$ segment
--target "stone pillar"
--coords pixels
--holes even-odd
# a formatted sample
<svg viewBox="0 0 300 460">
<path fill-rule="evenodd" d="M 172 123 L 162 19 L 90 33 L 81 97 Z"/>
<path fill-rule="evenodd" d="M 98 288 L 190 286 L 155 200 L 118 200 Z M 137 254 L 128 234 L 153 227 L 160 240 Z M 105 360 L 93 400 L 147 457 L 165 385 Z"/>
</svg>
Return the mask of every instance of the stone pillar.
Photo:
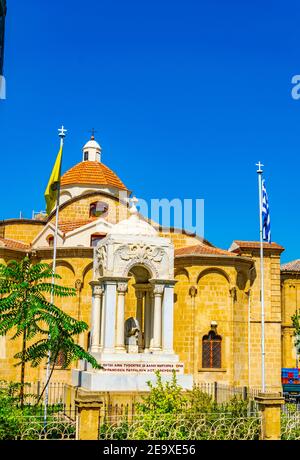
<svg viewBox="0 0 300 460">
<path fill-rule="evenodd" d="M 125 322 L 125 295 L 127 291 L 128 287 L 128 283 L 122 282 L 123 283 L 118 283 L 117 288 L 118 293 L 117 308 L 117 320 L 116 343 L 116 352 L 126 352 L 125 345 L 125 336 L 124 332 Z"/>
<path fill-rule="evenodd" d="M 162 296 L 164 289 L 164 285 L 156 285 L 153 290 L 154 298 L 153 333 L 153 342 L 152 351 L 161 351 L 162 347 Z"/>
<path fill-rule="evenodd" d="M 174 317 L 174 284 L 169 284 L 165 285 L 163 298 L 162 319 L 162 348 L 163 352 L 168 353 L 174 353 L 173 346 Z"/>
<path fill-rule="evenodd" d="M 100 350 L 103 351 L 104 345 L 104 337 L 105 319 L 105 290 L 103 289 L 102 301 L 101 310 L 101 316 L 100 335 Z"/>
<path fill-rule="evenodd" d="M 261 440 L 281 440 L 281 407 L 284 403 L 284 398 L 280 394 L 266 393 L 261 393 L 254 398 L 258 403 L 262 418 L 262 425 Z"/>
<path fill-rule="evenodd" d="M 151 294 L 148 290 L 145 294 L 145 298 L 144 319 L 144 342 L 145 344 L 144 353 L 149 353 L 150 351 L 151 327 L 151 315 L 152 313 L 151 308 L 151 304 L 152 300 L 150 296 Z"/>
<path fill-rule="evenodd" d="M 105 280 L 104 314 L 104 335 L 103 352 L 108 353 L 113 353 L 115 350 L 115 337 L 116 315 L 116 290 L 117 282 L 115 281 Z"/>
<path fill-rule="evenodd" d="M 153 292 L 150 292 L 149 298 L 149 302 L 150 320 L 150 342 L 149 340 L 150 345 L 150 349 L 151 351 L 153 346 L 154 328 L 154 296 Z"/>
<path fill-rule="evenodd" d="M 142 347 L 142 339 L 143 319 L 143 304 L 144 292 L 141 290 L 136 289 L 137 304 L 136 317 L 137 320 L 139 324 L 140 330 L 138 338 L 138 343 L 139 351 L 141 351 Z"/>
<path fill-rule="evenodd" d="M 91 281 L 90 286 L 91 284 L 93 292 L 92 294 L 93 298 L 92 305 L 91 333 L 91 341 L 90 346 L 91 352 L 99 352 L 100 348 L 100 338 L 101 316 L 101 303 L 103 292 L 103 287 L 99 283 Z"/>
<path fill-rule="evenodd" d="M 78 419 L 77 417 L 76 438 L 78 440 L 99 440 L 99 434 L 100 410 L 103 404 L 102 398 L 98 392 L 87 391 L 83 389 L 79 389 L 77 394 L 75 398 L 75 406 L 77 411 Z"/>
</svg>

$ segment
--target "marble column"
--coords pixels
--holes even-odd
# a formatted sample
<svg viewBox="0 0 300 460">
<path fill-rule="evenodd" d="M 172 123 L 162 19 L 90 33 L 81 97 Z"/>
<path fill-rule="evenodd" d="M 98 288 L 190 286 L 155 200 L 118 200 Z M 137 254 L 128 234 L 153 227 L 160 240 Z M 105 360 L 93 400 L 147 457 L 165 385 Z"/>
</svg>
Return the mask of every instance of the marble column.
<svg viewBox="0 0 300 460">
<path fill-rule="evenodd" d="M 104 323 L 105 317 L 105 290 L 103 289 L 102 301 L 101 310 L 101 315 L 100 334 L 100 350 L 103 351 L 104 345 L 104 333 L 105 321 Z"/>
<path fill-rule="evenodd" d="M 150 349 L 151 351 L 153 346 L 154 332 L 154 297 L 153 290 L 150 294 Z"/>
<path fill-rule="evenodd" d="M 116 315 L 116 307 L 117 281 L 105 281 L 104 311 L 104 331 L 103 353 L 113 353 L 115 350 L 115 337 Z"/>
<path fill-rule="evenodd" d="M 91 284 L 93 290 L 92 297 L 93 295 L 92 308 L 91 333 L 91 342 L 90 346 L 91 352 L 100 352 L 100 335 L 101 313 L 101 303 L 103 292 L 104 291 L 102 286 L 93 282 Z"/>
<path fill-rule="evenodd" d="M 137 305 L 136 314 L 136 318 L 139 324 L 140 330 L 138 338 L 138 343 L 139 351 L 141 351 L 142 345 L 142 339 L 143 319 L 143 304 L 144 292 L 141 290 L 136 289 Z"/>
<path fill-rule="evenodd" d="M 152 303 L 151 294 L 148 290 L 145 294 L 145 298 L 144 317 L 144 342 L 145 344 L 144 353 L 149 353 L 150 351 L 151 328 L 151 316 L 152 312 L 151 303 Z"/>
<path fill-rule="evenodd" d="M 164 285 L 155 285 L 153 292 L 154 296 L 153 327 L 153 340 L 152 351 L 161 351 L 162 347 L 162 296 L 164 289 Z"/>
<path fill-rule="evenodd" d="M 127 291 L 128 287 L 128 283 L 122 282 L 123 283 L 118 283 L 117 288 L 118 295 L 117 302 L 117 320 L 116 343 L 116 351 L 122 353 L 126 352 L 125 345 L 125 336 L 124 332 L 125 326 L 125 295 Z"/>
<path fill-rule="evenodd" d="M 165 285 L 163 298 L 162 319 L 162 348 L 163 352 L 168 353 L 174 353 L 173 348 L 173 341 L 174 319 L 174 287 L 173 283 L 168 285 Z"/>
</svg>

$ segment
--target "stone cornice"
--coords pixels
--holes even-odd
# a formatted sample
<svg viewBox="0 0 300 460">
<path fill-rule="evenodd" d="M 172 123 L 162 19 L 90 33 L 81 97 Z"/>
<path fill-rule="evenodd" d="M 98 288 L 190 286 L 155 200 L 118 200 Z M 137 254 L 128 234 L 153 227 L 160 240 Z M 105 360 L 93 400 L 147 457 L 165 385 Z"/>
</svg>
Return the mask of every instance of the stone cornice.
<svg viewBox="0 0 300 460">
<path fill-rule="evenodd" d="M 57 258 L 68 257 L 84 257 L 88 258 L 93 259 L 93 249 L 95 248 L 89 247 L 57 247 Z M 35 255 L 37 258 L 46 259 L 53 257 L 53 246 L 48 248 L 43 248 L 31 250 L 31 253 Z"/>
<path fill-rule="evenodd" d="M 46 219 L 45 221 L 41 220 L 26 219 L 12 218 L 11 219 L 7 219 L 3 220 L 0 221 L 0 226 L 2 226 L 8 224 L 21 224 L 19 225 L 25 224 L 40 225 L 44 226 L 46 223 Z"/>
<path fill-rule="evenodd" d="M 281 278 L 283 281 L 291 279 L 296 279 L 300 280 L 300 272 L 298 271 L 281 271 L 280 276 L 281 274 Z"/>
</svg>

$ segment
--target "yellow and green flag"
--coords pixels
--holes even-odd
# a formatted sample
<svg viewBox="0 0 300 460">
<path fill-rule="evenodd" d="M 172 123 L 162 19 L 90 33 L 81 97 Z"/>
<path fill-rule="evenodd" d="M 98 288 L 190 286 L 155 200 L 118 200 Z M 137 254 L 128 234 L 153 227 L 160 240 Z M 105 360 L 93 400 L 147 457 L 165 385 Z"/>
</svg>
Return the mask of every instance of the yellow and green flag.
<svg viewBox="0 0 300 460">
<path fill-rule="evenodd" d="M 50 178 L 47 187 L 45 191 L 46 209 L 47 214 L 49 215 L 56 204 L 58 191 L 60 180 L 61 172 L 62 150 L 63 150 L 62 146 L 61 146 L 56 159 Z"/>
</svg>

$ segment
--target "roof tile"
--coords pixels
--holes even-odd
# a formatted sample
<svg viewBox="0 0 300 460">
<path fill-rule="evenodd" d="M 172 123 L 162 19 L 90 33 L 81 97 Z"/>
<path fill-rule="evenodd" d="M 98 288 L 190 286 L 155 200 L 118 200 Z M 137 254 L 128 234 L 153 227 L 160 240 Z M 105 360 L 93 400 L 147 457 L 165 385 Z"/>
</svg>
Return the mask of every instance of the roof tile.
<svg viewBox="0 0 300 460">
<path fill-rule="evenodd" d="M 97 185 L 106 185 L 115 187 L 124 190 L 128 190 L 116 174 L 110 169 L 102 163 L 94 161 L 84 161 L 77 164 L 66 172 L 61 179 L 61 186 L 84 184 Z"/>
<path fill-rule="evenodd" d="M 22 242 L 10 239 L 0 237 L 0 247 L 4 247 L 10 249 L 18 249 L 25 250 L 30 248 L 30 245 L 26 244 Z"/>
<path fill-rule="evenodd" d="M 229 251 L 233 252 L 237 252 L 241 249 L 260 249 L 260 242 L 258 241 L 248 241 L 234 240 L 230 248 L 229 247 Z M 272 243 L 264 242 L 263 244 L 263 248 L 266 249 L 273 249 L 284 250 L 284 248 L 280 245 L 276 243 Z"/>
<path fill-rule="evenodd" d="M 199 244 L 199 245 L 183 247 L 175 250 L 175 257 L 191 256 L 208 255 L 219 255 L 234 256 L 236 255 L 228 251 L 206 245 L 202 244 L 204 245 Z"/>
<path fill-rule="evenodd" d="M 300 259 L 299 259 L 292 261 L 285 264 L 281 265 L 281 271 L 299 271 L 300 273 Z"/>
</svg>

